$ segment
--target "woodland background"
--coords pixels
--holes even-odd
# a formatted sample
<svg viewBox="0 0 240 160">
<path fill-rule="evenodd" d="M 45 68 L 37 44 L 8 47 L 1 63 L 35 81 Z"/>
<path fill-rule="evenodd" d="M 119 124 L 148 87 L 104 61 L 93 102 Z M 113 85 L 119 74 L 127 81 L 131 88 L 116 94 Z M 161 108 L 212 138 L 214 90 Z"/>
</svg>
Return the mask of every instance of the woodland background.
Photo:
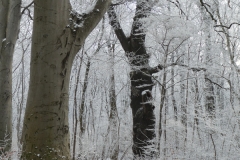
<svg viewBox="0 0 240 160">
<path fill-rule="evenodd" d="M 240 68 L 239 64 L 240 26 L 240 2 L 236 0 L 164 0 L 154 2 L 150 15 L 141 20 L 146 34 L 145 45 L 147 52 L 150 56 L 149 65 L 153 67 L 159 65 L 164 67 L 152 76 L 154 84 L 152 91 L 152 102 L 155 106 L 154 113 L 156 118 L 155 129 L 156 136 L 145 150 L 146 156 L 154 152 L 156 159 L 240 159 Z M 109 18 L 106 14 L 86 40 L 82 48 L 75 57 L 71 73 L 69 91 L 69 126 L 71 155 L 77 159 L 107 159 L 111 157 L 116 139 L 118 144 L 117 159 L 133 159 L 132 144 L 132 134 L 133 130 L 130 91 L 131 87 L 130 76 L 131 67 L 123 49 L 109 22 Z M 13 155 L 13 159 L 17 159 L 21 151 L 21 137 L 23 121 L 28 93 L 30 70 L 31 42 L 33 18 L 33 5 L 27 6 L 33 1 L 27 0 L 22 0 L 22 15 L 19 34 L 14 53 L 13 62 L 12 106 L 13 110 L 12 126 L 13 130 L 12 150 L 9 154 Z M 134 0 L 111 2 L 117 4 L 114 8 L 125 35 L 130 36 L 133 19 L 135 12 L 136 4 Z M 87 12 L 95 2 L 91 0 L 71 0 L 72 7 L 78 12 Z M 113 108 L 112 101 L 114 99 L 117 110 L 117 132 L 111 130 L 110 113 Z M 115 94 L 112 94 L 113 86 Z M 7 156 L 2 153 L 2 157 Z"/>
</svg>

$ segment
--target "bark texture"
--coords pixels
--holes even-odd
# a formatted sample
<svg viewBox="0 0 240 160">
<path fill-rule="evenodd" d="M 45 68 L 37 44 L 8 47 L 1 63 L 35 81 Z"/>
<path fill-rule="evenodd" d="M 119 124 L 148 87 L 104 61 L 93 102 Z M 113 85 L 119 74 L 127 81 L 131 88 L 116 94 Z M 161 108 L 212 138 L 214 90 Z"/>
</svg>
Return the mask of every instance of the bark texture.
<svg viewBox="0 0 240 160">
<path fill-rule="evenodd" d="M 5 148 L 4 152 L 11 150 L 12 127 L 12 66 L 13 54 L 19 30 L 20 18 L 21 18 L 20 14 L 21 0 L 2 0 L 0 4 L 0 146 Z"/>
<path fill-rule="evenodd" d="M 86 38 L 99 22 L 110 4 L 111 0 L 98 0 L 92 11 L 87 14 L 80 15 L 72 10 L 69 0 L 34 0 L 34 19 L 31 56 L 30 79 L 30 83 L 26 110 L 23 127 L 22 143 L 23 143 L 22 159 L 70 159 L 70 144 L 68 116 L 69 82 L 71 69 L 74 57 L 81 47 Z"/>
<path fill-rule="evenodd" d="M 141 21 L 142 19 L 147 17 L 151 11 L 151 7 L 148 1 L 137 1 L 136 11 L 135 14 L 130 37 L 126 37 L 121 27 L 116 14 L 113 6 L 110 6 L 108 13 L 111 25 L 114 29 L 117 36 L 122 46 L 125 51 L 132 69 L 130 73 L 131 85 L 131 104 L 133 119 L 133 152 L 135 156 L 144 156 L 144 152 L 145 148 L 149 145 L 151 140 L 155 137 L 154 129 L 155 123 L 154 107 L 151 101 L 152 97 L 151 92 L 154 85 L 151 76 L 153 73 L 157 72 L 162 68 L 160 65 L 154 68 L 151 68 L 148 63 L 149 55 L 146 50 L 145 45 L 145 38 L 146 34 L 145 32 L 143 23 Z"/>
</svg>

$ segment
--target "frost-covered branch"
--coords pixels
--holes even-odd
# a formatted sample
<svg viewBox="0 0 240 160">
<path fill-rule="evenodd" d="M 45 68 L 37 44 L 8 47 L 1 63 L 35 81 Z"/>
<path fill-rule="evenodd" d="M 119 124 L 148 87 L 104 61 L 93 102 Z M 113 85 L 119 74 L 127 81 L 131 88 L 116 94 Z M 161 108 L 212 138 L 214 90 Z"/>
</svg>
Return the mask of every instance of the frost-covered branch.
<svg viewBox="0 0 240 160">
<path fill-rule="evenodd" d="M 223 24 L 217 25 L 213 26 L 215 27 L 221 27 L 229 29 L 233 26 L 231 25 L 239 25 L 240 27 L 240 23 L 235 22 L 231 23 L 229 26 L 221 25 Z"/>
<path fill-rule="evenodd" d="M 84 39 L 88 36 L 91 31 L 95 28 L 102 18 L 104 14 L 105 14 L 111 3 L 111 0 L 98 0 L 92 10 L 87 13 L 82 14 L 78 14 L 77 12 L 72 11 L 71 14 L 72 19 L 69 19 L 73 21 L 72 24 L 74 24 L 74 29 L 76 29 L 76 37 L 79 37 L 81 34 L 81 38 Z"/>
<path fill-rule="evenodd" d="M 207 5 L 204 1 L 203 3 L 203 0 L 200 0 L 200 4 L 204 7 L 206 11 L 210 16 L 212 20 L 214 20 L 215 23 L 218 21 L 215 19 L 213 14 L 211 13 L 206 5 Z M 208 5 L 208 6 L 209 6 L 210 5 Z"/>
<path fill-rule="evenodd" d="M 182 9 L 178 0 L 175 1 L 177 2 L 171 1 L 173 0 L 168 0 L 168 1 L 176 6 L 180 11 L 180 13 L 186 15 L 184 11 Z"/>
<path fill-rule="evenodd" d="M 29 12 L 29 7 L 34 4 L 34 1 L 33 1 L 25 7 L 23 9 L 21 13 L 21 14 L 25 14 L 24 13 L 27 9 Z"/>
</svg>

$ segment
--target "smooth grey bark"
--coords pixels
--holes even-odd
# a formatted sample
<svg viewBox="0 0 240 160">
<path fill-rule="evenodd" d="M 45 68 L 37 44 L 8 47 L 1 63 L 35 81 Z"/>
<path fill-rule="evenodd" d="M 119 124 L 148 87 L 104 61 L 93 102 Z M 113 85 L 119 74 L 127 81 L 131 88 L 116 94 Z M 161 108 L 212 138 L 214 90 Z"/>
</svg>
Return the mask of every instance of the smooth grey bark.
<svg viewBox="0 0 240 160">
<path fill-rule="evenodd" d="M 34 0 L 34 18 L 32 43 L 29 90 L 25 115 L 24 119 L 22 139 L 23 147 L 21 159 L 71 159 L 70 154 L 70 142 L 68 116 L 69 84 L 71 69 L 74 57 L 81 48 L 86 38 L 99 22 L 108 8 L 112 0 L 98 0 L 93 10 L 86 14 L 80 15 L 72 10 L 69 0 Z"/>
<path fill-rule="evenodd" d="M 4 152 L 11 150 L 12 128 L 12 65 L 14 49 L 16 42 L 19 30 L 20 20 L 21 16 L 20 11 L 21 4 L 21 0 L 2 0 L 0 4 L 0 147 L 4 147 Z"/>
</svg>

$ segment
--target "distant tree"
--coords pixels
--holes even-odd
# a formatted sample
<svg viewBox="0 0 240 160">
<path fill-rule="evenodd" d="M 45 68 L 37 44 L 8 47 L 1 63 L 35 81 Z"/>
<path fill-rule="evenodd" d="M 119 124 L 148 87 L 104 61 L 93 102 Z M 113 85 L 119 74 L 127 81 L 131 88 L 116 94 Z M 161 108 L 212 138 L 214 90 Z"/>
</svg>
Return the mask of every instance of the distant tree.
<svg viewBox="0 0 240 160">
<path fill-rule="evenodd" d="M 112 143 L 111 147 L 112 151 L 110 156 L 112 160 L 113 159 L 118 159 L 119 149 L 119 124 L 118 117 L 117 102 L 117 98 L 115 86 L 115 78 L 114 69 L 115 61 L 114 63 L 115 55 L 115 44 L 111 44 L 111 42 L 108 42 L 108 51 L 110 55 L 110 83 L 109 92 L 110 110 L 109 121 L 110 125 L 109 126 L 111 137 L 111 143 Z M 112 43 L 114 43 L 113 41 Z"/>
<path fill-rule="evenodd" d="M 101 19 L 111 3 L 111 0 L 98 0 L 94 8 L 87 13 L 81 15 L 74 11 L 73 11 L 69 0 L 34 0 L 34 15 L 33 32 L 31 58 L 30 77 L 30 81 L 28 97 L 23 127 L 22 141 L 23 145 L 22 155 L 22 159 L 70 159 L 70 144 L 68 116 L 69 84 L 71 69 L 74 57 L 81 48 L 85 40 Z"/>
<path fill-rule="evenodd" d="M 211 30 L 213 30 L 214 21 L 209 14 L 205 11 L 204 4 L 202 3 L 200 3 L 199 8 L 200 9 L 203 23 L 203 30 L 205 42 L 205 50 L 204 48 L 205 54 L 205 62 L 206 68 L 212 68 L 213 66 L 214 53 L 211 52 L 213 52 L 212 39 L 212 34 Z M 213 78 L 213 76 L 208 72 L 205 73 L 205 107 L 207 115 L 208 118 L 213 119 L 215 118 L 215 112 L 216 108 L 214 90 L 214 86 L 212 82 Z"/>
</svg>

